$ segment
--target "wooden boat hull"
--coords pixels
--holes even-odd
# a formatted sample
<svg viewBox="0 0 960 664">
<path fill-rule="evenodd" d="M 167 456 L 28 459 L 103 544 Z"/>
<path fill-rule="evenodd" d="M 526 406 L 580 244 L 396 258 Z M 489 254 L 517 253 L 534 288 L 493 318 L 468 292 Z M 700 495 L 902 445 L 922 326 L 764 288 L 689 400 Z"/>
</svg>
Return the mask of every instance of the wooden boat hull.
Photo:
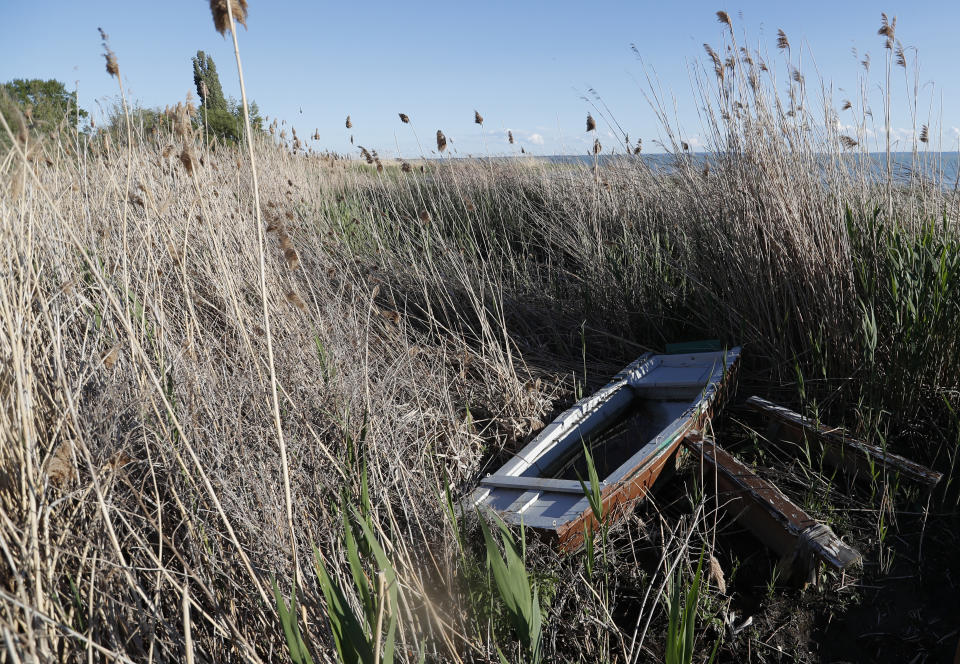
<svg viewBox="0 0 960 664">
<path fill-rule="evenodd" d="M 464 502 L 464 508 L 493 510 L 507 521 L 545 531 L 556 538 L 561 549 L 574 550 L 582 544 L 586 530 L 598 527 L 578 478 L 587 478 L 582 451 L 584 444 L 591 448 L 600 478 L 604 520 L 609 522 L 625 515 L 648 491 L 666 467 L 689 430 L 702 429 L 733 384 L 740 351 L 739 347 L 730 350 L 642 356 L 616 375 L 610 383 L 565 411 L 498 471 L 481 479 L 478 487 Z"/>
</svg>

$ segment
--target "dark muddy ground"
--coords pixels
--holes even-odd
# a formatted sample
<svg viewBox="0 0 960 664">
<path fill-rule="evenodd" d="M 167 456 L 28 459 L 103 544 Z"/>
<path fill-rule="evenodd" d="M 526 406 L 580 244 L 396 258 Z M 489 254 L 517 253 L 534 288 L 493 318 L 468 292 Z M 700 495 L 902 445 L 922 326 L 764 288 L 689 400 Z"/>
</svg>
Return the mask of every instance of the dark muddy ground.
<svg viewBox="0 0 960 664">
<path fill-rule="evenodd" d="M 777 557 L 721 509 L 716 524 L 716 554 L 727 577 L 727 603 L 719 613 L 737 612 L 736 625 L 752 616 L 752 625 L 720 647 L 717 662 L 885 662 L 911 664 L 954 661 L 960 641 L 960 521 L 953 497 L 944 501 L 942 490 L 933 493 L 902 481 L 896 489 L 887 488 L 888 499 L 884 498 L 884 483 L 809 470 L 802 450 L 764 439 L 762 422 L 735 405 L 727 409 L 716 440 L 773 483 L 812 516 L 830 525 L 839 536 L 863 555 L 863 564 L 843 573 L 822 567 L 815 582 L 806 584 L 776 578 Z M 681 476 L 659 490 L 661 511 L 689 512 L 689 494 L 696 475 L 690 467 Z M 881 507 L 892 503 L 892 509 L 884 509 L 881 523 Z M 742 403 L 746 397 L 742 392 L 735 401 Z"/>
<path fill-rule="evenodd" d="M 960 509 L 956 487 L 929 490 L 895 478 L 852 477 L 830 471 L 816 456 L 796 445 L 766 438 L 766 421 L 743 405 L 754 393 L 798 410 L 794 389 L 771 390 L 764 377 L 742 375 L 738 389 L 712 423 L 716 442 L 775 485 L 814 518 L 829 525 L 847 543 L 862 553 L 862 564 L 842 573 L 822 566 L 812 584 L 783 579 L 777 572 L 778 557 L 722 508 L 709 515 L 705 531 L 714 542 L 714 551 L 726 578 L 726 595 L 713 588 L 703 600 L 695 662 L 706 662 L 717 639 L 724 633 L 715 662 L 890 663 L 902 664 L 960 662 Z M 683 467 L 658 481 L 651 496 L 610 533 L 615 547 L 629 553 L 630 564 L 618 565 L 618 597 L 613 620 L 629 635 L 642 608 L 646 571 L 658 569 L 664 528 L 691 518 L 699 471 L 689 459 Z M 665 616 L 659 604 L 648 631 L 641 661 L 657 661 L 664 650 Z M 892 433 L 888 440 L 894 450 L 925 464 L 930 460 L 910 453 L 927 441 L 909 444 Z M 536 433 L 535 429 L 488 460 L 491 470 L 510 457 L 511 452 Z M 572 392 L 554 402 L 554 412 L 540 418 L 547 423 L 575 400 Z M 622 365 L 614 363 L 591 367 L 598 376 L 612 376 Z M 732 638 L 723 623 L 730 619 L 736 627 L 751 619 L 751 623 Z M 571 362 L 565 378 L 581 372 L 582 366 Z M 568 383 L 550 362 L 550 378 Z"/>
</svg>

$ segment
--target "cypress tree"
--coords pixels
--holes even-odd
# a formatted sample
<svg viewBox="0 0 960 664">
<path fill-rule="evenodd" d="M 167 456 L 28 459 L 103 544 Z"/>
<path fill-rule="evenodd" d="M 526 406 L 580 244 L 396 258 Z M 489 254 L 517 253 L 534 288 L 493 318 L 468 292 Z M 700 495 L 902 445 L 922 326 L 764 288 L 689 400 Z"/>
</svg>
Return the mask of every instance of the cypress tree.
<svg viewBox="0 0 960 664">
<path fill-rule="evenodd" d="M 198 50 L 197 55 L 192 59 L 194 75 L 194 80 L 201 103 L 208 111 L 227 110 L 227 105 L 213 59 L 202 51 Z"/>
</svg>

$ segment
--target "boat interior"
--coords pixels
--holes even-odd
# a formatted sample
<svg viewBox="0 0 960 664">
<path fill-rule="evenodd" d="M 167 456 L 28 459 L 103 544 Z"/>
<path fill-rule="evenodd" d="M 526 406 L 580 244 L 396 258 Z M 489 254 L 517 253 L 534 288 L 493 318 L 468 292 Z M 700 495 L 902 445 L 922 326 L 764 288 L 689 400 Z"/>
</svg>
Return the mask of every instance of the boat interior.
<svg viewBox="0 0 960 664">
<path fill-rule="evenodd" d="M 512 520 L 522 520 L 533 527 L 556 527 L 588 508 L 580 481 L 588 478 L 584 446 L 591 451 L 600 481 L 609 485 L 617 482 L 656 458 L 658 452 L 671 444 L 691 422 L 697 408 L 712 397 L 726 370 L 740 353 L 738 348 L 728 353 L 724 351 L 644 356 L 623 370 L 606 387 L 583 399 L 559 416 L 498 471 L 481 479 L 471 504 L 484 504 Z"/>
<path fill-rule="evenodd" d="M 718 365 L 701 357 L 677 356 L 657 356 L 629 374 L 627 380 L 602 404 L 592 410 L 554 446 L 543 451 L 519 476 L 571 480 L 588 478 L 583 446 L 590 450 L 598 476 L 602 479 L 609 476 L 632 457 L 640 449 L 652 441 L 697 402 L 705 388 L 710 384 Z"/>
</svg>

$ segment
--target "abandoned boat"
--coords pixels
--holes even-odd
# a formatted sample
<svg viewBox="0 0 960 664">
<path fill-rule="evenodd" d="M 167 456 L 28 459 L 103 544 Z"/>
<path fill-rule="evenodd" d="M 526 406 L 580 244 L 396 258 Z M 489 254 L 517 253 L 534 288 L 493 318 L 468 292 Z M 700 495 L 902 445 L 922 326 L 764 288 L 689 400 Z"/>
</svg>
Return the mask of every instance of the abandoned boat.
<svg viewBox="0 0 960 664">
<path fill-rule="evenodd" d="M 551 532 L 565 551 L 575 549 L 583 542 L 585 530 L 597 526 L 580 480 L 589 481 L 584 446 L 590 450 L 600 483 L 604 518 L 615 518 L 645 495 L 689 431 L 702 428 L 731 384 L 741 348 L 722 350 L 717 343 L 708 346 L 684 344 L 668 346 L 666 354 L 645 354 L 620 371 L 604 388 L 582 399 L 558 417 L 499 470 L 482 478 L 474 492 L 465 500 L 465 507 L 493 510 L 507 521 Z"/>
</svg>

